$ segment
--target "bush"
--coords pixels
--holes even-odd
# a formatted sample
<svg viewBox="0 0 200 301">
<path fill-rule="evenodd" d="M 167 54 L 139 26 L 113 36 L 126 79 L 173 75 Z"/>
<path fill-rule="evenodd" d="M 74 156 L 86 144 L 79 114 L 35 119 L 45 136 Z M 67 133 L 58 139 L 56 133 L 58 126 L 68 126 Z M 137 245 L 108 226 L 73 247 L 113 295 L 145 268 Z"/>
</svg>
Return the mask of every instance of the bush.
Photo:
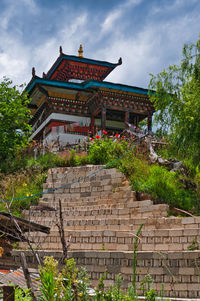
<svg viewBox="0 0 200 301">
<path fill-rule="evenodd" d="M 125 140 L 121 141 L 116 139 L 114 141 L 110 138 L 105 137 L 101 139 L 98 138 L 93 141 L 92 141 L 89 147 L 88 155 L 88 159 L 91 164 L 106 164 L 111 162 L 115 159 L 121 156 L 127 149 L 127 143 Z"/>
<path fill-rule="evenodd" d="M 36 159 L 33 158 L 33 157 L 28 160 L 27 164 L 27 168 L 36 169 L 42 169 L 40 170 L 45 171 L 56 166 L 59 159 L 58 155 L 51 153 L 47 153 L 43 155 L 41 155 Z"/>
<path fill-rule="evenodd" d="M 0 163 L 0 173 L 7 174 L 13 173 L 20 170 L 24 169 L 25 166 L 26 168 L 28 158 L 27 157 L 23 155 L 23 153 L 18 151 L 13 154 L 10 154 L 5 160 L 1 160 Z"/>
</svg>

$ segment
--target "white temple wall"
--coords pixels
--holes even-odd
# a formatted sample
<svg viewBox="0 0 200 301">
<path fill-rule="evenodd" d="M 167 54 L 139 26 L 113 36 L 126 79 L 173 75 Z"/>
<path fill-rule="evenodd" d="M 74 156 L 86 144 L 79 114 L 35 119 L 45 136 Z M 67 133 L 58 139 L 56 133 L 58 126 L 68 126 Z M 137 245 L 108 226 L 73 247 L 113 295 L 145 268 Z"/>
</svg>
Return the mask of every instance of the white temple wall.
<svg viewBox="0 0 200 301">
<path fill-rule="evenodd" d="M 53 136 L 51 132 L 48 136 L 46 136 L 44 143 L 50 144 L 59 139 L 59 144 L 62 146 L 66 146 L 68 144 L 77 144 L 81 141 L 88 138 L 86 137 L 88 136 L 72 134 L 65 133 L 61 134 L 61 133 L 55 136 L 54 134 Z"/>
<path fill-rule="evenodd" d="M 82 123 L 83 126 L 89 126 L 90 124 L 90 117 L 83 117 L 79 116 L 71 115 L 57 113 L 53 113 L 48 116 L 48 117 L 34 132 L 31 136 L 30 139 L 32 139 L 48 124 L 51 120 L 55 120 L 65 122 L 78 122 Z"/>
</svg>

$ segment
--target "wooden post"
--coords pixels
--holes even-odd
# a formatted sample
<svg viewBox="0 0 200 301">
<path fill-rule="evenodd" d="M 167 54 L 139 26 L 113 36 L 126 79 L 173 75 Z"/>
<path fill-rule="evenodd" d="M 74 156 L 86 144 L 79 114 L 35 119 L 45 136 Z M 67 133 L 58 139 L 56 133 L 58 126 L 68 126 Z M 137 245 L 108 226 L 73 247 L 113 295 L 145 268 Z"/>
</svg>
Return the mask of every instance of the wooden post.
<svg viewBox="0 0 200 301">
<path fill-rule="evenodd" d="M 138 127 L 138 124 L 139 118 L 137 114 L 135 117 L 134 115 L 134 126 Z"/>
<path fill-rule="evenodd" d="M 148 132 L 149 131 L 153 130 L 152 129 L 152 115 L 149 115 L 147 119 Z"/>
<path fill-rule="evenodd" d="M 93 136 L 94 134 L 95 122 L 95 118 L 92 114 L 90 126 L 92 133 Z"/>
<path fill-rule="evenodd" d="M 101 114 L 101 130 L 105 130 L 106 128 L 106 108 L 103 104 Z"/>
<path fill-rule="evenodd" d="M 13 286 L 3 286 L 3 301 L 14 301 L 15 299 L 15 291 Z"/>
<path fill-rule="evenodd" d="M 129 128 L 128 127 L 129 120 L 130 116 L 130 113 L 131 112 L 127 111 L 125 113 L 125 129 Z"/>
<path fill-rule="evenodd" d="M 21 257 L 21 261 L 23 272 L 24 272 L 24 276 L 26 280 L 27 286 L 30 290 L 30 293 L 33 300 L 36 301 L 36 298 L 33 291 L 32 283 L 30 275 L 27 264 L 25 255 L 22 251 L 20 255 Z"/>
</svg>

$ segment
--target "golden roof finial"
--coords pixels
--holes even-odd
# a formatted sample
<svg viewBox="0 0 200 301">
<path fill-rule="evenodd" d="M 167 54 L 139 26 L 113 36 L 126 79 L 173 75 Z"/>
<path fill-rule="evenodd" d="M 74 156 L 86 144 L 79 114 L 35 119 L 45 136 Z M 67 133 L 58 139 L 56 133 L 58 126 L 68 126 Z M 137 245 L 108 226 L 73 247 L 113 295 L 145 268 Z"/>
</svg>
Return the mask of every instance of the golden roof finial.
<svg viewBox="0 0 200 301">
<path fill-rule="evenodd" d="M 82 45 L 81 43 L 78 51 L 79 55 L 80 58 L 81 56 L 83 59 L 83 50 Z"/>
</svg>

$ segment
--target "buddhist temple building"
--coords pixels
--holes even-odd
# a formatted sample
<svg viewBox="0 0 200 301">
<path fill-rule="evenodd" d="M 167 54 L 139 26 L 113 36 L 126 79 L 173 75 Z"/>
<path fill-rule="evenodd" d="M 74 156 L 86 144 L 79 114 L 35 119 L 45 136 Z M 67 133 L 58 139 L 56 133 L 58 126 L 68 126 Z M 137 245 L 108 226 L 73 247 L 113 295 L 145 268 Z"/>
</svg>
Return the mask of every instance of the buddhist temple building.
<svg viewBox="0 0 200 301">
<path fill-rule="evenodd" d="M 113 63 L 91 59 L 83 57 L 83 50 L 81 44 L 77 56 L 64 54 L 61 46 L 59 56 L 48 72 L 41 77 L 36 76 L 35 68 L 32 69 L 32 78 L 26 88 L 31 99 L 30 105 L 32 116 L 31 123 L 33 130 L 31 138 L 37 141 L 42 141 L 45 139 L 51 141 L 58 138 L 62 144 L 71 143 L 78 143 L 83 138 L 101 131 L 105 130 L 112 133 L 121 132 L 130 124 L 137 126 L 140 121 L 146 119 L 148 127 L 150 130 L 154 108 L 148 97 L 148 90 L 142 88 L 120 84 L 105 81 L 106 77 L 117 67 L 123 63 L 121 57 L 117 63 Z"/>
</svg>

